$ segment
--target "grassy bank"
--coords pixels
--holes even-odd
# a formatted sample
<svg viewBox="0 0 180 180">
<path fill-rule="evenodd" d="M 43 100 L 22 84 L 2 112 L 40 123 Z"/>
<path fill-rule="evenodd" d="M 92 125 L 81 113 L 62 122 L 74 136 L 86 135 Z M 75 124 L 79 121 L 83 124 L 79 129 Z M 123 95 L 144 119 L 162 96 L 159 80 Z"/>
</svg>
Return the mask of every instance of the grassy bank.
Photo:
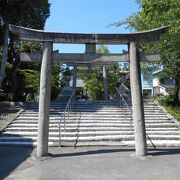
<svg viewBox="0 0 180 180">
<path fill-rule="evenodd" d="M 167 110 L 168 114 L 169 113 L 173 116 L 180 122 L 180 107 L 166 106 L 163 107 Z"/>
</svg>

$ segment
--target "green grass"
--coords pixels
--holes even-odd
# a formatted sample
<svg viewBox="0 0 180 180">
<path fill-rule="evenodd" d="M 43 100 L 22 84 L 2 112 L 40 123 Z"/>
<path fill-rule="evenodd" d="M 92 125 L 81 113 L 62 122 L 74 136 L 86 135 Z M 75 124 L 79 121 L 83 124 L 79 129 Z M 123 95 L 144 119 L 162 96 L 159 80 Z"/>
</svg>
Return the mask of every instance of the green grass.
<svg viewBox="0 0 180 180">
<path fill-rule="evenodd" d="M 163 107 L 166 109 L 168 113 L 169 113 L 173 116 L 179 121 L 180 121 L 180 107 L 167 106 Z"/>
</svg>

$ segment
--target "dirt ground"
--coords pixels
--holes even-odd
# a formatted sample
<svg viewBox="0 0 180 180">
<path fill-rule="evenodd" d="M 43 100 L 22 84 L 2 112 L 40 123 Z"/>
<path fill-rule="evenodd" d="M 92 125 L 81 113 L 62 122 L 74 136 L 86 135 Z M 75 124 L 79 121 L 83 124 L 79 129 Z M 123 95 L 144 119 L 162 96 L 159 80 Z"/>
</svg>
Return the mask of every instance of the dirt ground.
<svg viewBox="0 0 180 180">
<path fill-rule="evenodd" d="M 25 107 L 23 103 L 19 103 L 5 102 L 0 102 L 0 133 L 16 116 L 17 118 L 17 116 L 24 108 Z"/>
</svg>

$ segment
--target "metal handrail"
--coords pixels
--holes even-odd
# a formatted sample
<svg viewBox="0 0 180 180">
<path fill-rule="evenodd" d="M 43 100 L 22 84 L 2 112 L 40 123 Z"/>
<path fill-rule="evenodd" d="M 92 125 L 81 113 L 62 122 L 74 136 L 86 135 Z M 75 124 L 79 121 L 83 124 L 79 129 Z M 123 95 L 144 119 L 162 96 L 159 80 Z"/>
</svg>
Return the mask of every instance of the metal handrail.
<svg viewBox="0 0 180 180">
<path fill-rule="evenodd" d="M 75 93 L 75 89 L 74 89 L 71 95 L 65 108 L 61 116 L 60 121 L 58 125 L 59 129 L 59 148 L 61 145 L 61 125 L 63 121 L 64 123 L 64 129 L 65 131 L 66 121 L 66 115 L 67 113 L 67 117 L 69 121 L 69 113 L 71 112 L 72 108 L 72 100 Z"/>
<path fill-rule="evenodd" d="M 126 121 L 127 113 L 126 109 L 130 110 L 129 111 L 130 126 L 130 131 L 132 131 L 132 115 L 133 113 L 131 108 L 126 101 L 118 88 L 116 86 L 116 90 L 119 96 L 119 100 L 120 106 L 124 108 L 125 118 Z"/>
</svg>

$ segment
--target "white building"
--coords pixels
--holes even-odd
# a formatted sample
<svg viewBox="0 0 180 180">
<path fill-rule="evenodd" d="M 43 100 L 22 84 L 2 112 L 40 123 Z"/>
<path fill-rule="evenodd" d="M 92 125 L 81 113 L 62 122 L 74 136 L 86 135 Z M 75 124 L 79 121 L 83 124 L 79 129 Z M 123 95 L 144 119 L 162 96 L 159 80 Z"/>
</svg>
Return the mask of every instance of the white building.
<svg viewBox="0 0 180 180">
<path fill-rule="evenodd" d="M 76 95 L 77 99 L 86 99 L 87 97 L 87 93 L 84 87 L 85 87 L 83 80 L 81 78 L 77 77 L 76 82 Z M 69 86 L 72 87 L 73 87 L 73 79 L 71 79 L 69 83 Z"/>
<path fill-rule="evenodd" d="M 170 92 L 171 91 L 174 89 L 175 85 L 175 80 L 165 77 L 162 77 L 158 76 L 159 74 L 163 72 L 163 70 L 157 70 L 159 71 L 154 71 L 153 74 L 153 87 L 154 93 L 152 94 L 157 95 L 161 94 L 166 95 L 168 95 Z"/>
</svg>

